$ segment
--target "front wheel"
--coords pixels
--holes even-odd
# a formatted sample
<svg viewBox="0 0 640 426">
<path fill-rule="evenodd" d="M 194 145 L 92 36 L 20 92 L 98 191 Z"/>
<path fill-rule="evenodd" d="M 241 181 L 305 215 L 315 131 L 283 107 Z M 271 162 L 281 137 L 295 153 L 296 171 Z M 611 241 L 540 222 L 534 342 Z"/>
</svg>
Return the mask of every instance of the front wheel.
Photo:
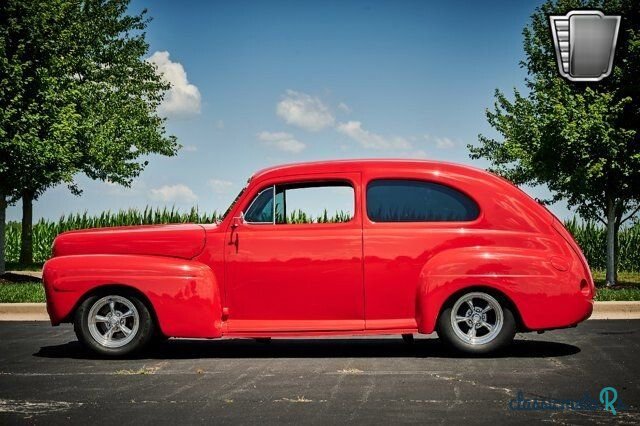
<svg viewBox="0 0 640 426">
<path fill-rule="evenodd" d="M 127 292 L 108 292 L 87 297 L 75 312 L 74 329 L 80 342 L 97 353 L 110 356 L 124 356 L 135 352 L 146 346 L 154 334 L 154 322 L 148 309 L 138 296 Z"/>
<path fill-rule="evenodd" d="M 472 354 L 482 354 L 494 351 L 508 344 L 513 340 L 516 330 L 516 322 L 512 312 L 507 304 L 486 292 L 475 291 L 463 294 L 456 299 L 443 310 L 438 320 L 438 334 L 444 341 L 460 351 Z"/>
</svg>

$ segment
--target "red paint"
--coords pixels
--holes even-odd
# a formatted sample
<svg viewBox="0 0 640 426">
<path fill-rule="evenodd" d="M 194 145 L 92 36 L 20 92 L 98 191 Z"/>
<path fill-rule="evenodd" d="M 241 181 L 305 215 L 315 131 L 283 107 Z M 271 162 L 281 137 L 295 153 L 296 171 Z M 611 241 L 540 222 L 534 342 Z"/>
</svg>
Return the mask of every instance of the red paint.
<svg viewBox="0 0 640 426">
<path fill-rule="evenodd" d="M 461 165 L 422 161 L 378 160 L 357 160 L 296 164 L 267 169 L 254 174 L 246 191 L 219 225 L 185 225 L 115 228 L 64 233 L 55 240 L 54 258 L 45 264 L 44 277 L 48 308 L 53 325 L 70 319 L 76 305 L 91 291 L 106 284 L 135 288 L 147 298 L 165 335 L 177 337 L 276 336 L 433 332 L 440 309 L 450 296 L 461 290 L 482 286 L 504 294 L 517 309 L 524 330 L 540 330 L 574 325 L 590 316 L 595 288 L 586 261 L 575 242 L 561 224 L 545 209 L 507 181 L 486 172 Z M 252 225 L 237 219 L 261 189 L 269 185 L 314 180 L 345 180 L 354 187 L 355 207 L 352 221 L 338 224 Z M 480 215 L 471 222 L 372 223 L 366 215 L 366 187 L 369 180 L 395 178 L 424 180 L 447 185 L 467 194 L 479 204 Z"/>
</svg>

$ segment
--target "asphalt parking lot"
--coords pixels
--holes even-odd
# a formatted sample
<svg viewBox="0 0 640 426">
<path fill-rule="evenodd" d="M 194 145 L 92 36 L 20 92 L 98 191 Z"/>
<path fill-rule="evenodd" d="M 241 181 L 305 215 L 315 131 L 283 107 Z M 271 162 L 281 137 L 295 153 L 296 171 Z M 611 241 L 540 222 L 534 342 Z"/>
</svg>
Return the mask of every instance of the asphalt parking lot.
<svg viewBox="0 0 640 426">
<path fill-rule="evenodd" d="M 108 360 L 97 358 L 78 345 L 70 325 L 53 328 L 44 322 L 0 322 L 0 424 L 49 424 L 89 422 L 97 424 L 217 423 L 304 423 L 323 424 L 438 423 L 455 424 L 552 422 L 561 424 L 606 423 L 638 424 L 640 420 L 640 320 L 600 321 L 591 320 L 574 329 L 553 331 L 542 334 L 520 334 L 512 348 L 492 358 L 462 358 L 443 347 L 434 335 L 416 339 L 415 344 L 406 344 L 398 336 L 366 338 L 297 339 L 275 340 L 267 343 L 250 340 L 170 340 L 132 360 Z M 579 399 L 587 394 L 597 400 L 603 387 L 613 387 L 617 390 L 616 417 L 610 411 L 532 410 L 512 410 L 509 405 L 517 407 L 518 391 L 527 400 L 536 398 Z"/>
</svg>

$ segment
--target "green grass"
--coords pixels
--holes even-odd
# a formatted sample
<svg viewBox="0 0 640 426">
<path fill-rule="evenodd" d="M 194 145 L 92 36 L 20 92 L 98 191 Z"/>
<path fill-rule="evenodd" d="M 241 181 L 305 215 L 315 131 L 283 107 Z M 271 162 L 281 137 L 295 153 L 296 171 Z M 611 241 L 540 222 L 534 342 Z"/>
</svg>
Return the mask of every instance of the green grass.
<svg viewBox="0 0 640 426">
<path fill-rule="evenodd" d="M 639 287 L 633 288 L 610 289 L 608 288 L 598 288 L 595 300 L 598 301 L 640 301 L 640 285 Z"/>
<path fill-rule="evenodd" d="M 640 272 L 634 272 L 622 271 L 618 273 L 618 278 L 616 286 L 612 288 L 606 288 L 606 272 L 601 270 L 593 270 L 592 273 L 597 288 L 596 301 L 640 301 Z"/>
<path fill-rule="evenodd" d="M 640 289 L 640 272 L 636 272 L 620 271 L 618 274 L 618 279 L 616 287 L 636 287 Z M 605 286 L 606 282 L 606 272 L 602 270 L 592 270 L 592 273 L 596 287 L 600 288 Z"/>
<path fill-rule="evenodd" d="M 26 282 L 24 283 L 20 283 L 0 284 L 0 303 L 26 303 L 45 302 L 45 293 L 44 288 L 40 282 Z"/>
</svg>

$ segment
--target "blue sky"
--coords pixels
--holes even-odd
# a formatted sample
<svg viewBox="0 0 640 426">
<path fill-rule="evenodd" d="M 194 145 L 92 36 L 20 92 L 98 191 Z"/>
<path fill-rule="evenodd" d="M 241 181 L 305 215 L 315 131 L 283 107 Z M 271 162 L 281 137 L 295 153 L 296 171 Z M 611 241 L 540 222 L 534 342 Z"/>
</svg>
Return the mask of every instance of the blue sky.
<svg viewBox="0 0 640 426">
<path fill-rule="evenodd" d="M 477 143 L 477 133 L 494 135 L 483 114 L 493 103 L 493 92 L 497 88 L 510 92 L 514 86 L 522 89 L 525 72 L 518 65 L 523 56 L 521 32 L 539 1 L 466 2 L 462 1 L 372 1 L 301 2 L 260 1 L 190 2 L 133 0 L 131 11 L 147 8 L 153 19 L 148 29 L 149 56 L 174 86 L 160 112 L 168 117 L 167 129 L 185 146 L 175 158 L 151 157 L 149 166 L 129 189 L 78 177 L 84 195 L 76 198 L 63 185 L 47 191 L 34 206 L 34 217 L 56 218 L 65 213 L 163 205 L 187 209 L 194 204 L 204 211 L 224 210 L 250 175 L 260 168 L 288 162 L 345 158 L 389 157 L 424 158 L 459 162 L 484 167 L 486 162 L 469 160 L 466 144 Z M 20 218 L 19 204 L 8 209 L 9 221 Z M 571 215 L 562 204 L 551 207 L 561 217 Z M 527 190 L 534 196 L 546 195 L 542 189 Z"/>
</svg>

